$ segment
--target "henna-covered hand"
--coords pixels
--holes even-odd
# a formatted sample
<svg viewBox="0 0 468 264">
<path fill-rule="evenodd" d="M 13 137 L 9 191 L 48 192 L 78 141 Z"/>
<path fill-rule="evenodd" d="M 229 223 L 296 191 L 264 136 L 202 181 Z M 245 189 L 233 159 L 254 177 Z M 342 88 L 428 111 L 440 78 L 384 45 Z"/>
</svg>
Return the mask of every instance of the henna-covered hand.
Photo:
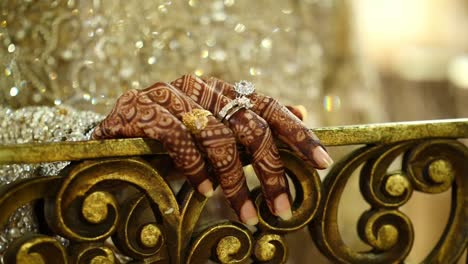
<svg viewBox="0 0 468 264">
<path fill-rule="evenodd" d="M 287 181 L 284 174 L 283 164 L 280 159 L 278 151 L 273 141 L 271 132 L 266 121 L 253 112 L 247 109 L 242 109 L 237 112 L 228 120 L 228 124 L 241 144 L 245 146 L 252 155 L 252 165 L 261 182 L 265 199 L 269 207 L 271 212 L 285 219 L 291 218 L 291 211 L 289 203 Z M 187 75 L 173 82 L 173 85 L 178 88 L 200 105 L 214 113 L 219 113 L 220 110 L 232 100 L 218 93 L 200 79 L 191 75 Z"/>
<path fill-rule="evenodd" d="M 269 127 L 272 127 L 274 133 L 304 158 L 308 160 L 317 168 L 325 168 L 333 162 L 320 145 L 317 138 L 288 110 L 273 99 L 255 93 L 250 98 L 255 105 L 251 110 L 243 109 L 232 115 L 225 125 L 211 115 L 207 116 L 205 126 L 195 133 L 190 133 L 181 121 L 189 114 L 204 108 L 216 114 L 236 96 L 231 85 L 220 80 L 212 78 L 206 82 L 196 77 L 187 75 L 169 84 L 157 83 L 143 90 L 130 90 L 120 97 L 112 111 L 95 129 L 92 138 L 97 139 L 124 137 L 149 137 L 161 141 L 176 165 L 187 177 L 191 184 L 207 197 L 211 196 L 213 192 L 212 183 L 208 176 L 204 155 L 212 166 L 225 195 L 233 208 L 243 222 L 252 225 L 258 222 L 257 213 L 251 201 L 236 146 L 236 139 L 247 148 L 253 157 L 252 164 L 262 184 L 264 195 L 271 212 L 286 220 L 291 217 L 289 191 L 282 164 Z"/>
<path fill-rule="evenodd" d="M 253 204 L 249 199 L 249 194 L 238 153 L 235 139 L 231 130 L 211 115 L 207 117 L 207 125 L 198 133 L 190 134 L 186 127 L 181 123 L 184 115 L 196 109 L 202 109 L 199 105 L 178 90 L 166 83 L 157 83 L 143 90 L 130 90 L 120 97 L 111 113 L 95 128 L 92 138 L 97 139 L 124 137 L 147 137 L 156 139 L 160 141 L 173 159 L 175 164 L 187 177 L 193 186 L 209 198 L 213 192 L 212 183 L 208 176 L 206 165 L 203 159 L 201 152 L 205 153 L 219 179 L 220 184 L 227 198 L 243 222 L 253 225 L 258 221 Z M 195 142 L 197 142 L 200 150 L 196 147 Z"/>
<path fill-rule="evenodd" d="M 253 104 L 252 111 L 245 109 L 240 110 L 230 117 L 228 124 L 241 144 L 245 145 L 253 157 L 252 164 L 256 173 L 259 177 L 265 198 L 271 212 L 287 220 L 291 215 L 291 208 L 289 200 L 289 190 L 280 158 L 276 147 L 273 143 L 269 126 L 275 135 L 291 147 L 298 154 L 317 168 L 322 169 L 329 167 L 333 162 L 313 132 L 305 127 L 301 121 L 285 107 L 275 100 L 260 94 L 254 93 L 248 96 Z M 195 76 L 187 75 L 175 80 L 172 84 L 202 106 L 216 114 L 233 99 L 237 96 L 233 86 L 220 80 L 212 78 L 206 82 Z"/>
</svg>

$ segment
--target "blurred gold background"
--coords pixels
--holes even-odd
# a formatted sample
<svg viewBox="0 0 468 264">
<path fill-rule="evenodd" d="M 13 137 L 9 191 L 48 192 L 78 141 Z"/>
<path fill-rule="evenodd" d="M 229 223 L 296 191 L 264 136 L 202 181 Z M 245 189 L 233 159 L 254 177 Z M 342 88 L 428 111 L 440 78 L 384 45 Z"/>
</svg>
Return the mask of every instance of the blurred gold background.
<svg viewBox="0 0 468 264">
<path fill-rule="evenodd" d="M 129 88 L 143 88 L 157 81 L 169 81 L 185 73 L 191 73 L 201 76 L 215 76 L 231 81 L 247 79 L 255 82 L 259 90 L 279 99 L 286 104 L 302 104 L 308 109 L 307 124 L 311 127 L 362 123 L 467 117 L 468 109 L 468 2 L 463 0 L 283 0 L 277 1 L 219 0 L 204 1 L 200 0 L 116 1 L 104 0 L 74 1 L 27 1 L 3 0 L 0 4 L 0 105 L 15 108 L 32 105 L 67 105 L 104 114 L 109 111 L 116 97 Z M 435 244 L 447 219 L 450 201 L 448 193 L 434 196 L 414 195 L 410 203 L 404 208 L 415 224 L 416 241 L 407 263 L 420 262 Z M 356 226 L 357 217 L 369 206 L 360 198 L 356 176 L 342 200 L 347 202 L 341 206 L 341 229 L 346 242 L 358 248 L 367 248 L 357 239 Z M 304 246 L 310 239 L 305 231 L 290 237 L 291 263 L 308 263 L 312 254 L 317 256 L 317 263 L 328 263 L 312 245 Z M 330 149 L 336 158 L 348 152 L 349 148 Z M 213 204 L 207 208 L 213 215 L 220 206 Z"/>
</svg>

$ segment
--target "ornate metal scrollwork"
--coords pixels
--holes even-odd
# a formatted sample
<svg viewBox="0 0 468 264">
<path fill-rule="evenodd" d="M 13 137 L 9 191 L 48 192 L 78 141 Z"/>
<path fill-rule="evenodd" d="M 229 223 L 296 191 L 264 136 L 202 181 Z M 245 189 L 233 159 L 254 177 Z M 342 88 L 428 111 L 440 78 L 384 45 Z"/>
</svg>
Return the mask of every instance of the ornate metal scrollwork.
<svg viewBox="0 0 468 264">
<path fill-rule="evenodd" d="M 8 249 L 5 254 L 4 259 L 4 263 L 21 263 L 28 264 L 43 263 L 60 264 L 68 262 L 67 254 L 64 247 L 55 239 L 51 237 L 33 234 L 28 234 L 16 240 Z"/>
<path fill-rule="evenodd" d="M 300 229 L 307 225 L 314 217 L 318 209 L 319 203 L 321 199 L 321 183 L 318 173 L 310 166 L 290 151 L 285 149 L 280 149 L 280 154 L 286 169 L 287 174 L 291 179 L 294 185 L 296 192 L 296 196 L 293 202 L 293 219 L 286 221 L 280 221 L 268 211 L 268 207 L 264 203 L 262 196 L 258 191 L 255 200 L 259 212 L 260 228 L 264 230 L 269 230 L 280 233 L 285 233 L 295 231 Z"/>
<path fill-rule="evenodd" d="M 256 238 L 256 243 L 254 249 L 254 257 L 257 262 L 262 263 L 285 263 L 287 259 L 288 254 L 287 253 L 287 245 L 285 240 L 282 236 L 278 234 L 260 233 Z"/>
<path fill-rule="evenodd" d="M 102 241 L 114 234 L 114 241 L 120 251 L 136 259 L 143 259 L 150 256 L 154 258 L 160 254 L 167 257 L 169 251 L 175 255 L 179 255 L 178 246 L 180 239 L 179 225 L 180 221 L 179 207 L 174 194 L 165 180 L 145 161 L 138 159 L 109 159 L 97 161 L 87 161 L 73 165 L 65 172 L 64 180 L 54 199 L 49 199 L 46 204 L 46 218 L 53 229 L 62 236 L 75 242 L 93 242 Z M 141 195 L 134 199 L 125 197 L 133 193 Z"/>
<path fill-rule="evenodd" d="M 280 154 L 286 168 L 287 172 L 295 187 L 296 193 L 296 197 L 293 204 L 293 219 L 289 221 L 281 221 L 276 217 L 270 214 L 260 192 L 256 192 L 255 201 L 260 213 L 260 231 L 255 234 L 251 234 L 249 230 L 239 224 L 231 223 L 224 223 L 208 227 L 194 242 L 187 258 L 188 263 L 204 263 L 205 259 L 210 258 L 223 263 L 243 263 L 251 257 L 260 263 L 285 263 L 287 256 L 287 246 L 284 239 L 281 234 L 297 230 L 307 225 L 313 218 L 317 210 L 321 196 L 321 186 L 319 177 L 316 171 L 310 166 L 302 162 L 301 159 L 288 150 L 281 149 Z M 212 251 L 217 254 L 211 254 Z"/>
<path fill-rule="evenodd" d="M 207 228 L 198 236 L 192 244 L 187 257 L 187 263 L 205 263 L 207 259 L 211 258 L 222 263 L 243 263 L 250 257 L 252 250 L 254 241 L 251 233 L 247 228 L 240 224 L 236 223 L 227 222 L 214 225 Z"/>
<path fill-rule="evenodd" d="M 255 191 L 254 200 L 260 214 L 260 221 L 255 233 L 236 221 L 224 221 L 201 228 L 197 225 L 207 200 L 185 183 L 176 194 L 161 173 L 170 174 L 172 167 L 167 167 L 166 155 L 157 147 L 157 155 L 147 159 L 122 157 L 122 152 L 106 158 L 76 161 L 63 170 L 60 176 L 30 178 L 0 187 L 0 227 L 5 226 L 15 209 L 30 202 L 39 201 L 37 208 L 38 218 L 47 220 L 39 228 L 40 234 L 27 234 L 15 240 L 4 254 L 5 263 L 120 263 L 125 255 L 133 263 L 205 263 L 209 260 L 224 263 L 286 263 L 289 248 L 283 236 L 307 226 L 319 249 L 334 263 L 402 263 L 411 250 L 415 234 L 411 220 L 398 209 L 408 202 L 414 192 L 438 193 L 450 190 L 452 194 L 451 209 L 447 225 L 438 242 L 425 259 L 423 263 L 454 263 L 466 249 L 468 242 L 468 179 L 468 148 L 454 139 L 426 139 L 403 141 L 363 146 L 336 163 L 322 183 L 317 172 L 289 150 L 280 147 L 280 154 L 295 190 L 292 220 L 283 221 L 270 214 L 259 191 Z M 359 172 L 359 186 L 364 199 L 370 206 L 361 216 L 357 224 L 357 235 L 372 248 L 366 252 L 357 252 L 347 245 L 341 237 L 337 222 L 338 208 L 344 188 L 353 172 Z M 104 142 L 108 147 L 118 144 L 134 144 L 136 139 Z M 401 168 L 395 171 L 388 170 L 398 157 L 402 157 Z M 96 148 L 100 144 L 79 142 L 80 148 Z M 130 151 L 132 155 L 141 150 L 147 156 L 151 150 L 135 147 Z M 57 234 L 70 242 L 64 245 L 56 239 Z M 468 132 L 460 128 L 455 136 L 462 134 L 468 137 Z M 106 152 L 101 149 L 92 154 L 89 159 Z M 5 148 L 11 157 L 15 147 Z M 50 160 L 60 159 L 55 152 Z M 76 143 L 63 143 L 69 147 Z M 56 142 L 52 149 L 59 149 Z"/>
<path fill-rule="evenodd" d="M 8 211 L 14 211 L 13 204 L 19 204 L 8 200 L 16 193 L 21 192 L 28 193 L 32 198 L 24 200 L 21 204 L 40 199 L 45 199 L 44 213 L 49 227 L 53 232 L 69 240 L 71 244 L 68 249 L 73 251 L 69 258 L 72 263 L 95 261 L 116 261 L 116 258 L 102 242 L 111 237 L 118 254 L 123 254 L 134 259 L 156 262 L 189 263 L 203 263 L 209 258 L 223 263 L 242 262 L 252 258 L 263 263 L 277 263 L 286 261 L 287 246 L 281 234 L 302 228 L 312 220 L 317 209 L 321 195 L 319 177 L 313 168 L 302 165 L 300 159 L 287 150 L 280 151 L 289 175 L 296 187 L 296 197 L 294 205 L 294 221 L 280 221 L 265 211 L 261 195 L 257 195 L 256 202 L 262 212 L 259 233 L 253 234 L 240 223 L 228 223 L 213 225 L 191 242 L 192 233 L 205 203 L 205 198 L 196 192 L 186 183 L 176 196 L 167 183 L 149 163 L 137 158 L 93 160 L 74 163 L 62 171 L 62 176 L 38 178 L 10 185 L 2 197 L 4 201 L 0 206 L 9 207 Z M 55 189 L 49 193 L 47 187 L 50 183 L 54 183 Z M 36 194 L 30 191 L 39 186 L 42 191 Z M 214 255 L 206 248 L 213 248 Z M 46 238 L 55 241 L 51 236 Z"/>
<path fill-rule="evenodd" d="M 361 148 L 352 153 L 346 158 L 337 163 L 327 176 L 324 182 L 324 188 L 326 195 L 323 201 L 322 209 L 317 218 L 309 227 L 321 251 L 336 262 L 345 263 L 391 263 L 403 261 L 411 249 L 415 234 L 410 219 L 397 209 L 409 200 L 413 190 L 432 193 L 436 193 L 445 191 L 452 187 L 453 202 L 449 220 L 444 233 L 438 243 L 424 261 L 424 263 L 452 263 L 461 256 L 468 242 L 467 234 L 468 230 L 466 204 L 468 183 L 466 179 L 468 155 L 467 147 L 455 140 L 434 140 L 430 141 L 413 141 L 394 144 L 371 146 Z M 360 178 L 360 190 L 367 202 L 371 205 L 371 209 L 363 213 L 358 224 L 358 232 L 362 240 L 373 248 L 367 252 L 356 252 L 345 244 L 340 235 L 337 223 L 337 213 L 341 195 L 351 174 L 363 163 Z M 401 171 L 391 173 L 387 172 L 389 165 L 402 153 L 404 157 Z"/>
<path fill-rule="evenodd" d="M 424 260 L 424 263 L 451 263 L 456 261 L 466 249 L 468 244 L 468 182 L 467 178 L 468 174 L 468 148 L 459 142 L 454 140 L 435 140 L 420 143 L 408 152 L 405 158 L 403 166 L 415 189 L 423 192 L 432 193 L 439 193 L 447 190 L 451 187 L 452 196 L 451 209 L 448 222 L 442 235 L 437 244 Z"/>
<path fill-rule="evenodd" d="M 161 258 L 167 258 L 167 249 L 160 216 L 155 217 L 153 213 L 149 202 L 144 195 L 138 193 L 122 201 L 121 212 L 121 221 L 112 237 L 113 241 L 123 254 L 135 259 L 142 259 L 156 255 L 160 252 L 164 254 L 159 254 Z"/>
<path fill-rule="evenodd" d="M 110 263 L 119 263 L 112 249 L 106 246 L 101 243 L 87 243 L 83 244 L 79 244 L 75 245 L 69 250 L 72 254 L 69 259 L 70 259 L 70 263 L 84 264 L 87 263 L 93 264 Z"/>
</svg>

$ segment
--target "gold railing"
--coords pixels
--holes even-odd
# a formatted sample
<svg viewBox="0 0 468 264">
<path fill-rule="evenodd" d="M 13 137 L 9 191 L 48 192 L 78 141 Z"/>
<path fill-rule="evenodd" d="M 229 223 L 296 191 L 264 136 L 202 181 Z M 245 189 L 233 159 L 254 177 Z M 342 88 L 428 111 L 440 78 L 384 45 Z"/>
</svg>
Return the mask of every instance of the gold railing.
<svg viewBox="0 0 468 264">
<path fill-rule="evenodd" d="M 0 164 L 37 163 L 60 161 L 74 161 L 57 176 L 30 178 L 0 187 L 0 227 L 5 226 L 13 212 L 24 204 L 37 200 L 42 206 L 36 211 L 43 220 L 41 234 L 31 234 L 20 237 L 9 246 L 4 257 L 6 263 L 117 263 L 116 252 L 146 263 L 206 263 L 208 259 L 224 263 L 241 263 L 253 260 L 262 263 L 281 263 L 286 262 L 288 247 L 283 235 L 307 227 L 319 250 L 334 263 L 390 263 L 403 262 L 411 250 L 415 235 L 411 220 L 398 209 L 409 200 L 413 192 L 440 193 L 450 189 L 452 193 L 451 210 L 444 232 L 425 259 L 424 263 L 455 263 L 466 249 L 468 240 L 468 148 L 457 139 L 468 138 L 468 119 L 439 120 L 441 121 L 397 123 L 323 128 L 314 130 L 325 146 L 363 145 L 336 162 L 322 183 L 317 172 L 284 147 L 280 146 L 280 153 L 296 191 L 293 218 L 288 221 L 281 221 L 269 214 L 259 192 L 253 191 L 260 219 L 257 230 L 254 234 L 242 224 L 232 221 L 225 221 L 205 227 L 196 226 L 206 200 L 186 184 L 175 194 L 167 182 L 172 180 L 170 162 L 159 142 L 143 139 L 127 139 L 81 142 L 67 142 L 0 146 Z M 337 213 L 341 195 L 351 174 L 360 171 L 360 192 L 372 208 L 362 214 L 358 223 L 359 238 L 372 247 L 371 251 L 357 252 L 345 244 L 338 229 Z M 397 171 L 388 171 L 390 164 L 399 156 L 403 156 L 402 168 Z M 70 240 L 70 244 L 65 247 L 54 239 L 55 234 Z M 104 243 L 110 237 L 113 243 Z"/>
</svg>

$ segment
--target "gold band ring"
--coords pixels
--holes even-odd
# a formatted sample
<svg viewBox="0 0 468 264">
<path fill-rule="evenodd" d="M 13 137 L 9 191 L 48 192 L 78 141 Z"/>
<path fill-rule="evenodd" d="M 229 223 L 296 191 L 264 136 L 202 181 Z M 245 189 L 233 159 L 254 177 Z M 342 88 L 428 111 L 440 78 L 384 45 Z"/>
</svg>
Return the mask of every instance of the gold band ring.
<svg viewBox="0 0 468 264">
<path fill-rule="evenodd" d="M 203 109 L 194 109 L 191 111 L 183 114 L 182 118 L 182 122 L 192 134 L 197 134 L 201 132 L 207 126 L 208 122 L 208 116 L 212 115 L 212 113 L 207 110 Z"/>
</svg>

